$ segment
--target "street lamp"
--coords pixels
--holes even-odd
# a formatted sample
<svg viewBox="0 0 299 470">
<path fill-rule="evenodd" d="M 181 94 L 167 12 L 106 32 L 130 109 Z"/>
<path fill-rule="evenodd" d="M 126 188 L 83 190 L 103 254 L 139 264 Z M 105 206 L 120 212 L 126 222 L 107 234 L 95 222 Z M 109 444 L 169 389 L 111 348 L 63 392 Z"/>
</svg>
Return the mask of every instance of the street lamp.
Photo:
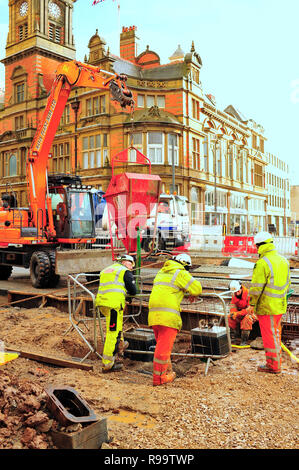
<svg viewBox="0 0 299 470">
<path fill-rule="evenodd" d="M 77 173 L 77 152 L 78 154 L 77 147 L 77 123 L 78 113 L 80 105 L 80 101 L 78 100 L 77 91 L 76 89 L 75 94 L 75 99 L 71 102 L 71 106 L 75 114 L 75 176 Z"/>
</svg>

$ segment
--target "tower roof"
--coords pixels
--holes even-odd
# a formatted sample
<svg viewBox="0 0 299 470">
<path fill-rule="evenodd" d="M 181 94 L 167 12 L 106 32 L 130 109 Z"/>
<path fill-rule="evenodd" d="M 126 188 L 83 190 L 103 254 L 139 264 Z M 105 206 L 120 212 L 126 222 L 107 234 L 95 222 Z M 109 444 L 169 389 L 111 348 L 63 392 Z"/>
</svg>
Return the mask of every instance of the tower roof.
<svg viewBox="0 0 299 470">
<path fill-rule="evenodd" d="M 184 51 L 182 50 L 180 45 L 178 45 L 177 49 L 175 51 L 172 55 L 172 56 L 169 57 L 169 60 L 176 60 L 183 59 L 184 57 Z"/>
</svg>

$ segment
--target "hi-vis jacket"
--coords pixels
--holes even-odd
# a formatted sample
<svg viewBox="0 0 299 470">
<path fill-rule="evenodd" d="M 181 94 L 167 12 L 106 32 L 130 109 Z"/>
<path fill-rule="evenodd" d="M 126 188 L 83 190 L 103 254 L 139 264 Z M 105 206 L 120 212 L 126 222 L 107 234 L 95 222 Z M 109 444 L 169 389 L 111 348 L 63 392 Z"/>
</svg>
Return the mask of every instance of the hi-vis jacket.
<svg viewBox="0 0 299 470">
<path fill-rule="evenodd" d="M 114 263 L 101 271 L 100 276 L 100 280 L 99 287 L 95 302 L 95 306 L 103 306 L 112 308 L 117 309 L 123 308 L 125 304 L 126 290 L 124 280 L 124 276 L 127 269 L 126 267 L 119 263 Z"/>
<path fill-rule="evenodd" d="M 235 293 L 232 297 L 231 305 L 232 309 L 240 311 L 247 308 L 249 304 L 249 293 L 248 289 L 244 286 L 242 286 L 242 292 L 240 297 L 238 297 Z"/>
<path fill-rule="evenodd" d="M 186 292 L 194 296 L 198 296 L 202 291 L 202 287 L 199 281 L 195 280 L 184 268 L 181 264 L 173 260 L 168 260 L 157 274 L 155 278 L 151 295 L 149 301 L 149 311 L 148 322 L 149 326 L 158 325 L 166 326 L 180 330 L 182 326 L 182 321 L 180 313 L 181 309 L 180 304 Z"/>
<path fill-rule="evenodd" d="M 269 243 L 260 246 L 258 250 L 259 258 L 254 267 L 252 279 L 249 293 L 250 295 L 250 305 L 254 306 L 254 310 L 257 315 L 280 315 L 286 313 L 287 303 L 286 295 L 290 284 L 290 270 L 288 261 L 277 252 L 273 243 Z"/>
</svg>

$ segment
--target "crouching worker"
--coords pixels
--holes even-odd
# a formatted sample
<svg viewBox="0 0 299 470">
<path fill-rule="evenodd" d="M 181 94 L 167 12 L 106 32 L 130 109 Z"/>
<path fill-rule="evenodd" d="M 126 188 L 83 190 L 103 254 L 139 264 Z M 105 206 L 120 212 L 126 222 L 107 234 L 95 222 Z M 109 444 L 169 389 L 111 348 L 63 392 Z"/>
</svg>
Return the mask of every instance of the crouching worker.
<svg viewBox="0 0 299 470">
<path fill-rule="evenodd" d="M 123 368 L 123 362 L 115 357 L 122 357 L 124 350 L 129 344 L 124 341 L 122 332 L 123 324 L 123 312 L 125 305 L 125 298 L 127 294 L 134 296 L 137 292 L 135 281 L 131 271 L 135 265 L 133 256 L 128 255 L 121 255 L 114 263 L 103 270 L 100 274 L 100 279 L 98 292 L 96 297 L 95 304 L 106 318 L 106 335 L 102 359 L 102 372 L 116 371 Z"/>
<path fill-rule="evenodd" d="M 228 317 L 228 323 L 230 328 L 231 336 L 232 340 L 236 339 L 239 335 L 241 336 L 241 345 L 246 345 L 251 331 L 253 323 L 257 320 L 253 313 L 249 313 L 250 309 L 249 308 L 249 290 L 238 281 L 232 281 L 230 284 L 230 289 L 233 294 L 231 304 L 230 313 Z M 240 334 L 239 333 L 240 328 Z"/>
<path fill-rule="evenodd" d="M 153 287 L 149 301 L 149 308 L 148 323 L 153 329 L 156 341 L 156 346 L 153 361 L 153 386 L 165 384 L 173 381 L 176 375 L 172 370 L 171 359 L 170 359 L 173 346 L 177 333 L 182 328 L 181 309 L 180 305 L 185 293 L 189 293 L 192 297 L 200 295 L 202 291 L 202 287 L 199 281 L 195 280 L 188 271 L 191 264 L 191 259 L 189 255 L 185 254 L 180 254 L 165 262 L 163 267 L 157 274 L 154 280 Z"/>
</svg>

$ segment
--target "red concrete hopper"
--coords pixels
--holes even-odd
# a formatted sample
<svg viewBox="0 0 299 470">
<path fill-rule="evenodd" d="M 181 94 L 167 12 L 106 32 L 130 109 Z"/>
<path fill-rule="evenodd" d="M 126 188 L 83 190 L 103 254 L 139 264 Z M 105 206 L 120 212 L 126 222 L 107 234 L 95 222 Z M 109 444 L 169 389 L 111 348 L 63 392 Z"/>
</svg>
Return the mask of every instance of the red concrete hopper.
<svg viewBox="0 0 299 470">
<path fill-rule="evenodd" d="M 128 253 L 136 252 L 137 248 L 137 226 L 142 228 L 145 224 L 155 203 L 157 203 L 161 189 L 161 178 L 157 175 L 151 175 L 131 173 L 126 172 L 117 175 L 113 175 L 105 195 L 111 221 L 114 221 L 117 227 L 117 235 L 125 247 Z"/>
</svg>

